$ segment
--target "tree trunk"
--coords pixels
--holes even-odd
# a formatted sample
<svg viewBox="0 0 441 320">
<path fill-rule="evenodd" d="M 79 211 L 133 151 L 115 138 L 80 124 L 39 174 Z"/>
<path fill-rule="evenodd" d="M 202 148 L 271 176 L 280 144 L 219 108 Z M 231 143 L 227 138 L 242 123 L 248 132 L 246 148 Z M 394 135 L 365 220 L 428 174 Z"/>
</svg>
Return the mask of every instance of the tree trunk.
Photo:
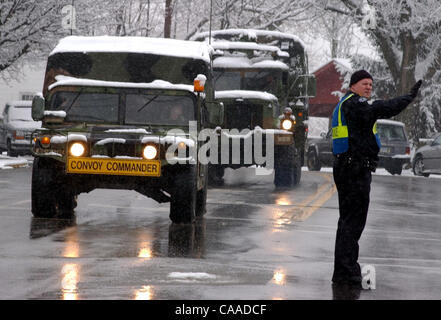
<svg viewBox="0 0 441 320">
<path fill-rule="evenodd" d="M 164 33 L 164 38 L 170 38 L 171 34 L 172 18 L 172 0 L 165 0 L 165 14 Z"/>
<path fill-rule="evenodd" d="M 415 71 L 417 55 L 416 45 L 415 41 L 410 33 L 406 32 L 402 37 L 402 42 L 403 54 L 401 64 L 401 68 L 397 94 L 402 95 L 407 94 L 412 86 L 415 82 Z M 411 106 L 405 109 L 398 117 L 399 120 L 405 123 L 408 128 L 412 128 L 415 127 L 415 113 L 413 110 L 416 106 Z"/>
</svg>

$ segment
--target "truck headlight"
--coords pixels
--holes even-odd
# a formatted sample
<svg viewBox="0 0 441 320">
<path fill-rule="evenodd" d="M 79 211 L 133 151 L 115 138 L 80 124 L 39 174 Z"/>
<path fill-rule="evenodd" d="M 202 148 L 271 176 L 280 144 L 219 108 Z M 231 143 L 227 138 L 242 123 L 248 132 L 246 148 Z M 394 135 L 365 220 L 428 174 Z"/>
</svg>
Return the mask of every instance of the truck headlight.
<svg viewBox="0 0 441 320">
<path fill-rule="evenodd" d="M 82 143 L 76 142 L 70 146 L 70 154 L 73 156 L 77 157 L 81 157 L 85 153 L 86 149 Z"/>
<path fill-rule="evenodd" d="M 292 128 L 293 124 L 294 123 L 290 120 L 286 119 L 284 120 L 283 120 L 281 125 L 284 130 L 290 130 Z"/>
<path fill-rule="evenodd" d="M 144 147 L 143 154 L 144 158 L 149 159 L 147 160 L 151 160 L 157 157 L 158 151 L 156 147 L 152 145 L 148 145 Z"/>
</svg>

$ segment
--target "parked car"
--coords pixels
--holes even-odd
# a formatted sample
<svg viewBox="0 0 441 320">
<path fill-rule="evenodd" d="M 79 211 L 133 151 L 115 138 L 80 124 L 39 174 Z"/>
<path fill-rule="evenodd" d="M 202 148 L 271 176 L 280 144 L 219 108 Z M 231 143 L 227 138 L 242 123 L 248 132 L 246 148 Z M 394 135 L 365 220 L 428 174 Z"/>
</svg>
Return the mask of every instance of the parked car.
<svg viewBox="0 0 441 320">
<path fill-rule="evenodd" d="M 390 174 L 401 174 L 403 165 L 410 162 L 410 146 L 405 129 L 404 123 L 390 120 L 381 119 L 377 121 L 377 129 L 382 146 L 379 153 L 379 160 L 378 167 L 384 167 Z M 332 151 L 332 130 L 330 129 L 327 133 L 321 132 L 321 138 L 316 138 L 308 140 L 307 159 L 307 166 L 310 171 L 316 171 L 320 170 L 322 166 L 332 166 L 334 159 Z"/>
<path fill-rule="evenodd" d="M 431 138 L 427 140 L 427 144 L 421 147 L 416 150 L 412 165 L 414 174 L 418 176 L 423 176 L 427 177 L 431 174 L 441 174 L 441 133 L 435 133 Z"/>
<path fill-rule="evenodd" d="M 16 101 L 7 103 L 0 117 L 0 149 L 6 150 L 9 156 L 16 156 L 19 154 L 31 154 L 31 135 L 34 130 L 41 127 L 41 122 L 37 122 L 32 119 L 31 113 L 32 101 Z"/>
</svg>

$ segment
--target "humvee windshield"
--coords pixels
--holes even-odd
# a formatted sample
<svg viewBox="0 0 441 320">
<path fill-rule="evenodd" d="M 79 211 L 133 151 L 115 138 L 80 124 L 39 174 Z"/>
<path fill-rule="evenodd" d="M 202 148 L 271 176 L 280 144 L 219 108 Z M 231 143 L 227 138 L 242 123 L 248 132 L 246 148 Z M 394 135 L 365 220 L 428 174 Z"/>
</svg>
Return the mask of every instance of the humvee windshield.
<svg viewBox="0 0 441 320">
<path fill-rule="evenodd" d="M 215 88 L 216 91 L 225 90 L 247 90 L 258 91 L 275 92 L 277 89 L 277 83 L 282 77 L 282 71 L 278 70 L 239 70 L 235 71 L 231 70 L 214 70 Z"/>
<path fill-rule="evenodd" d="M 65 121 L 70 122 L 115 123 L 138 125 L 188 125 L 188 121 L 195 120 L 195 102 L 190 96 L 180 95 L 168 95 L 152 94 L 130 93 L 125 94 L 109 93 L 71 92 L 60 91 L 55 93 L 49 102 L 50 110 L 57 111 L 66 111 Z M 121 101 L 125 101 L 124 105 Z"/>
<path fill-rule="evenodd" d="M 259 105 L 253 105 L 242 102 L 237 102 L 225 103 L 224 101 L 225 109 L 225 123 L 227 123 L 229 128 L 235 128 L 240 130 L 245 129 L 253 129 L 257 126 L 263 127 L 263 106 Z"/>
</svg>

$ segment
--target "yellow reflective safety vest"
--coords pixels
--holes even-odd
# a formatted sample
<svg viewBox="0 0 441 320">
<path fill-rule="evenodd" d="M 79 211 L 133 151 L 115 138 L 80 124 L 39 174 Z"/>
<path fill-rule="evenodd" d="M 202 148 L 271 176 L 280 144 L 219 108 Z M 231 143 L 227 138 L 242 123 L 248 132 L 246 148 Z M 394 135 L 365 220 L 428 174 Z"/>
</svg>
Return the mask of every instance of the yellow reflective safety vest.
<svg viewBox="0 0 441 320">
<path fill-rule="evenodd" d="M 344 96 L 337 105 L 333 112 L 332 123 L 332 132 L 333 150 L 333 154 L 337 155 L 348 151 L 349 147 L 349 139 L 348 141 L 349 134 L 346 120 L 343 113 L 341 109 L 343 103 L 355 94 L 351 93 Z M 377 130 L 377 125 L 376 121 L 373 127 L 373 132 L 375 136 L 378 147 L 381 148 L 381 144 L 379 136 Z"/>
</svg>

